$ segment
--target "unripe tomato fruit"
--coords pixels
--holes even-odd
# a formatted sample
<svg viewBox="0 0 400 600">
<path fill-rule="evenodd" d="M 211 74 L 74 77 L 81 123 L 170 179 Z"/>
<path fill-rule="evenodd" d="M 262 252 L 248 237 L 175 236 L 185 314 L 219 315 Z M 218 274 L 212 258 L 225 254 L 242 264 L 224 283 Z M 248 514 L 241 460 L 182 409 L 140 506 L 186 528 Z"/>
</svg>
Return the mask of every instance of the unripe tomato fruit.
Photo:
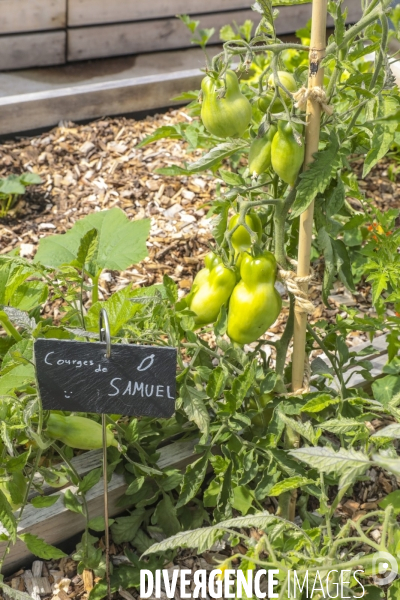
<svg viewBox="0 0 400 600">
<path fill-rule="evenodd" d="M 283 100 L 287 106 L 290 104 L 290 98 L 280 87 L 279 91 L 281 98 L 276 98 L 271 107 L 274 96 L 275 84 L 274 76 L 272 73 L 268 80 L 268 90 L 265 95 L 258 100 L 258 107 L 262 112 L 266 112 L 270 106 L 270 112 L 274 114 L 284 111 Z M 287 89 L 290 93 L 296 91 L 297 87 L 296 81 L 291 73 L 284 71 L 278 71 L 278 76 L 279 80 Z"/>
<path fill-rule="evenodd" d="M 293 186 L 304 160 L 304 155 L 305 151 L 304 144 L 299 145 L 294 136 L 293 127 L 290 123 L 282 121 L 278 121 L 278 130 L 273 139 L 271 149 L 271 159 L 272 167 L 276 174 L 286 183 Z"/>
<path fill-rule="evenodd" d="M 223 97 L 220 90 L 224 88 L 224 80 L 216 80 L 207 75 L 202 81 L 201 86 L 203 94 L 203 100 L 201 110 L 201 118 L 205 127 L 211 134 L 222 138 L 243 136 L 250 123 L 252 116 L 252 108 L 248 99 L 241 93 L 238 80 L 235 72 L 229 69 L 225 75 L 225 79 L 226 91 Z"/>
<path fill-rule="evenodd" d="M 271 125 L 267 133 L 261 138 L 257 137 L 254 139 L 250 147 L 249 156 L 249 167 L 250 175 L 256 174 L 257 176 L 265 172 L 271 165 L 271 151 L 272 141 L 277 129 L 274 125 Z"/>
</svg>

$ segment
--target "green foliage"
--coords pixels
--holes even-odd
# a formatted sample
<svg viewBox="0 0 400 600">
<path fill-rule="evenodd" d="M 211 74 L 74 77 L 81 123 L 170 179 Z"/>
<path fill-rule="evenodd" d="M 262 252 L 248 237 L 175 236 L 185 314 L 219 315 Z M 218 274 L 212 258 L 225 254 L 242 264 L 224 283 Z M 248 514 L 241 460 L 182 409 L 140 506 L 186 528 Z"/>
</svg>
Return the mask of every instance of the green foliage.
<svg viewBox="0 0 400 600">
<path fill-rule="evenodd" d="M 21 195 L 24 195 L 28 186 L 43 183 L 43 181 L 39 175 L 30 171 L 19 176 L 17 175 L 10 175 L 6 178 L 0 179 L 0 218 L 7 216 L 10 209 L 14 206 Z"/>
<path fill-rule="evenodd" d="M 146 241 L 151 221 L 130 221 L 119 208 L 98 212 L 79 220 L 67 234 L 42 238 L 34 261 L 8 255 L 0 256 L 0 322 L 6 334 L 0 339 L 0 445 L 2 452 L 0 483 L 6 491 L 14 473 L 24 474 L 29 490 L 17 498 L 24 504 L 34 489 L 38 495 L 30 501 L 36 509 L 45 509 L 61 499 L 73 518 L 84 518 L 87 527 L 74 555 L 81 571 L 92 568 L 99 578 L 105 575 L 105 557 L 95 533 L 104 531 L 104 520 L 88 515 L 86 495 L 100 481 L 101 469 L 95 469 L 81 477 L 71 467 L 72 449 L 50 442 L 44 434 L 47 416 L 38 397 L 32 351 L 34 338 L 42 337 L 73 340 L 97 339 L 100 308 L 107 308 L 113 342 L 172 345 L 178 349 L 178 397 L 174 416 L 165 420 L 113 416 L 110 425 L 120 444 L 108 452 L 108 475 L 123 474 L 128 486 L 118 505 L 129 512 L 110 521 L 114 542 L 124 545 L 128 563 L 114 569 L 111 581 L 112 592 L 138 585 L 140 568 L 157 568 L 179 548 L 193 548 L 202 553 L 226 535 L 234 546 L 243 542 L 247 550 L 243 560 L 265 560 L 287 569 L 328 568 L 340 561 L 370 561 L 375 544 L 357 521 L 341 524 L 334 511 L 374 467 L 399 477 L 400 463 L 394 442 L 400 437 L 400 348 L 399 245 L 398 210 L 382 214 L 366 199 L 349 162 L 353 157 L 365 157 L 364 174 L 369 172 L 395 141 L 400 100 L 386 65 L 387 43 L 384 27 L 386 8 L 379 6 L 363 15 L 364 28 L 347 28 L 340 3 L 328 3 L 336 26 L 324 59 L 328 102 L 335 112 L 322 114 L 320 146 L 309 169 L 300 175 L 292 189 L 269 168 L 254 179 L 246 164 L 252 138 L 265 135 L 271 122 L 290 121 L 301 144 L 305 115 L 288 95 L 281 113 L 258 111 L 258 100 L 273 87 L 266 82 L 280 67 L 292 73 L 299 88 L 306 83 L 309 25 L 297 32 L 302 44 L 282 44 L 275 36 L 274 24 L 278 14 L 269 0 L 259 0 L 253 8 L 262 16 L 252 38 L 251 22 L 222 28 L 225 50 L 208 63 L 208 72 L 220 77 L 233 59 L 238 61 L 242 92 L 252 101 L 252 127 L 242 138 L 222 139 L 208 134 L 200 120 L 164 126 L 142 141 L 142 146 L 166 137 L 187 142 L 189 152 L 199 148 L 205 152 L 189 162 L 158 171 L 162 174 L 186 177 L 209 171 L 217 178 L 216 192 L 209 209 L 216 252 L 228 267 L 238 268 L 228 223 L 230 215 L 238 213 L 244 224 L 248 210 L 255 210 L 262 223 L 262 236 L 250 250 L 256 255 L 268 248 L 282 267 L 289 268 L 287 256 L 296 258 L 300 214 L 315 202 L 315 254 L 323 271 L 322 297 L 327 305 L 336 279 L 352 292 L 363 277 L 371 286 L 376 313 L 363 315 L 349 306 L 328 323 L 322 320 L 307 329 L 306 352 L 323 352 L 312 362 L 310 390 L 291 397 L 288 352 L 293 330 L 293 297 L 289 295 L 290 314 L 281 340 L 265 339 L 246 347 L 231 343 L 226 336 L 227 308 L 223 307 L 211 332 L 195 328 L 194 314 L 180 297 L 178 285 L 166 275 L 163 284 L 138 290 L 129 285 L 100 302 L 97 292 L 102 269 L 123 270 L 147 256 Z M 372 337 L 379 332 L 387 333 L 389 359 L 381 378 L 374 378 L 372 361 L 377 352 L 371 345 L 358 355 L 345 342 L 354 331 Z M 193 461 L 182 470 L 160 467 L 160 449 L 171 441 L 194 447 Z M 0 492 L 0 518 L 3 527 L 2 538 L 9 546 L 16 541 L 19 516 L 11 493 Z M 380 509 L 367 518 L 386 533 L 392 527 L 392 515 L 400 510 L 396 491 L 380 501 Z M 287 516 L 288 500 L 297 489 L 299 526 L 265 510 L 278 500 L 281 514 Z M 37 556 L 57 558 L 59 551 L 27 533 L 20 537 Z M 214 31 L 199 29 L 199 22 L 186 16 L 180 18 L 189 29 L 194 42 L 204 48 Z M 45 497 L 36 472 L 55 490 L 71 483 L 72 488 Z M 59 305 L 60 319 L 55 323 L 42 309 L 46 302 Z M 90 592 L 90 600 L 100 600 L 107 593 L 104 579 Z M 193 101 L 192 114 L 198 114 L 197 91 L 183 96 Z M 262 531 L 259 541 L 243 532 L 251 527 Z M 372 433 L 370 422 L 386 421 L 387 425 Z M 35 182 L 25 175 L 18 185 Z M 376 587 L 370 586 L 368 596 L 376 597 Z M 266 348 L 273 345 L 275 363 Z M 278 101 L 283 89 L 274 87 Z M 375 51 L 374 64 L 366 53 Z M 17 184 L 12 178 L 6 190 Z"/>
</svg>

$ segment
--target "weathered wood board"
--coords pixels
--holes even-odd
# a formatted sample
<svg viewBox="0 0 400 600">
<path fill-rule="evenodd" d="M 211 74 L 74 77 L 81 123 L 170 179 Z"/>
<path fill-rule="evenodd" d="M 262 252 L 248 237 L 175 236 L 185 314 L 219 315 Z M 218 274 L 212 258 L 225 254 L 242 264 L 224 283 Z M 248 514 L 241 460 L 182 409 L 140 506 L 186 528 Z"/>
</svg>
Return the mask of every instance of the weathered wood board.
<svg viewBox="0 0 400 600">
<path fill-rule="evenodd" d="M 72 513 L 64 507 L 63 498 L 67 490 L 76 491 L 76 486 L 69 486 L 52 493 L 60 496 L 56 503 L 49 508 L 37 509 L 30 504 L 26 508 L 18 528 L 18 534 L 29 533 L 39 536 L 50 544 L 57 545 L 84 530 L 84 518 L 76 513 Z M 196 458 L 193 452 L 195 441 L 176 442 L 160 449 L 160 457 L 157 464 L 161 468 L 169 467 L 178 469 L 182 469 Z M 21 566 L 30 562 L 33 557 L 22 542 L 18 541 L 12 548 L 5 561 L 3 570 L 3 574 L 11 574 Z M 123 475 L 114 474 L 109 484 L 109 516 L 115 516 L 124 511 L 117 503 L 126 488 Z M 93 518 L 104 514 L 104 494 L 103 481 L 102 479 L 86 494 L 90 517 Z M 73 460 L 74 465 L 81 477 L 93 469 L 101 466 L 102 456 L 101 451 L 90 451 Z M 0 554 L 4 549 L 4 542 L 0 546 Z M 55 490 L 46 486 L 45 490 Z"/>
<path fill-rule="evenodd" d="M 111 2 L 107 0 L 68 0 L 68 26 L 74 26 L 144 20 L 166 17 L 173 17 L 178 14 L 195 14 L 201 12 L 215 13 L 230 10 L 250 9 L 253 0 L 215 0 L 207 3 L 199 4 L 198 0 L 154 0 L 148 3 L 131 0 L 115 0 Z"/>
<path fill-rule="evenodd" d="M 30 33 L 15 35 L 0 36 L 0 71 L 33 67 L 57 65 L 65 63 L 66 45 L 66 33 L 63 29 L 59 31 L 55 31 L 36 33 Z"/>
<path fill-rule="evenodd" d="M 0 34 L 4 34 L 61 29 L 65 28 L 66 24 L 67 4 L 67 0 L 0 0 Z"/>
<path fill-rule="evenodd" d="M 76 61 L 102 57 L 133 54 L 188 47 L 190 43 L 191 35 L 185 26 L 177 18 L 167 18 L 143 21 L 86 27 L 72 28 L 68 29 L 68 61 Z M 251 10 L 240 10 L 220 13 L 195 15 L 203 28 L 215 28 L 215 32 L 209 43 L 219 43 L 219 30 L 224 25 L 235 22 L 239 24 L 248 19 L 258 23 L 261 15 Z M 277 34 L 286 34 L 295 32 L 299 27 L 304 26 L 311 15 L 311 4 L 280 8 L 280 16 L 276 22 Z M 358 19 L 360 12 L 358 0 L 350 0 L 347 2 L 349 9 L 348 22 L 353 22 Z M 332 20 L 328 18 L 328 25 L 332 25 Z"/>
<path fill-rule="evenodd" d="M 170 99 L 188 90 L 199 88 L 203 74 L 198 68 L 171 73 L 98 83 L 75 86 L 47 91 L 0 98 L 0 135 L 31 130 L 36 128 L 52 126 L 63 120 L 77 121 L 105 116 L 134 113 L 138 111 L 155 109 L 178 104 Z"/>
</svg>

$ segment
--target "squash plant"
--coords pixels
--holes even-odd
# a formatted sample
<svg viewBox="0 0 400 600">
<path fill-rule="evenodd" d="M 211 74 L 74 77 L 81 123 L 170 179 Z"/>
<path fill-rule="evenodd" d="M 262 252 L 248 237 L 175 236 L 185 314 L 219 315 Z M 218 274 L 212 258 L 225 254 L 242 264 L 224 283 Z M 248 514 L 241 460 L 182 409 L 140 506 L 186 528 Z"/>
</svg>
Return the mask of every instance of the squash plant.
<svg viewBox="0 0 400 600">
<path fill-rule="evenodd" d="M 39 184 L 43 183 L 42 179 L 37 173 L 28 172 L 21 175 L 10 175 L 6 178 L 0 179 L 0 217 L 5 217 L 17 202 L 20 196 L 24 195 L 28 186 L 35 184 Z"/>
<path fill-rule="evenodd" d="M 161 171 L 182 177 L 209 170 L 218 178 L 219 190 L 210 210 L 215 244 L 205 270 L 186 299 L 178 300 L 177 285 L 166 275 L 162 285 L 136 290 L 130 285 L 99 302 L 98 283 L 103 268 L 120 270 L 145 258 L 149 221 L 130 222 L 119 208 L 96 213 L 78 221 L 68 234 L 41 239 L 34 262 L 14 254 L 0 256 L 0 322 L 6 334 L 1 339 L 0 405 L 1 415 L 0 514 L 3 559 L 19 536 L 37 557 L 59 557 L 63 553 L 32 534 L 18 534 L 17 526 L 29 501 L 35 507 L 48 507 L 57 495 L 45 496 L 36 472 L 54 489 L 71 481 L 78 489 L 77 494 L 62 494 L 66 508 L 85 517 L 86 529 L 75 553 L 81 571 L 86 568 L 104 576 L 104 557 L 98 540 L 105 523 L 91 517 L 85 494 L 100 480 L 98 469 L 81 478 L 71 462 L 75 449 L 45 434 L 49 416 L 42 408 L 36 385 L 31 347 L 36 337 L 84 340 L 97 339 L 99 309 L 107 308 L 113 342 L 166 344 L 178 347 L 178 396 L 175 416 L 165 421 L 146 418 L 109 418 L 109 428 L 118 444 L 108 448 L 109 472 L 124 473 L 128 487 L 119 504 L 128 513 L 115 519 L 110 528 L 115 543 L 124 544 L 127 563 L 113 569 L 112 590 L 139 585 L 139 568 L 156 568 L 177 546 L 176 542 L 158 548 L 151 560 L 139 558 L 152 545 L 152 537 L 169 536 L 233 519 L 238 513 L 249 519 L 231 527 L 255 526 L 257 514 L 277 505 L 273 530 L 261 524 L 272 541 L 262 550 L 275 565 L 285 553 L 289 564 L 314 565 L 340 559 L 344 546 L 350 562 L 360 560 L 359 547 L 377 550 L 368 532 L 341 523 L 335 510 L 362 485 L 372 467 L 389 479 L 400 475 L 400 462 L 394 441 L 399 437 L 400 368 L 398 359 L 400 319 L 385 310 L 398 302 L 398 260 L 391 246 L 399 236 L 394 232 L 395 210 L 383 216 L 365 200 L 349 165 L 350 156 L 364 156 L 364 176 L 384 156 L 397 136 L 399 99 L 387 58 L 389 8 L 387 2 L 364 4 L 361 22 L 347 29 L 341 3 L 328 4 L 336 26 L 325 58 L 327 109 L 322 118 L 321 144 L 310 170 L 294 178 L 294 161 L 283 169 L 284 148 L 302 149 L 305 116 L 300 106 L 296 107 L 289 81 L 301 88 L 307 71 L 308 31 L 301 31 L 301 43 L 282 44 L 275 36 L 274 21 L 277 16 L 267 0 L 255 4 L 262 17 L 253 39 L 245 27 L 242 39 L 227 40 L 222 53 L 209 62 L 207 74 L 218 87 L 221 101 L 251 105 L 251 122 L 242 137 L 224 138 L 206 130 L 201 120 L 164 127 L 144 142 L 167 136 L 188 140 L 191 150 L 201 146 L 206 151 L 199 160 Z M 349 307 L 331 323 L 321 320 L 307 330 L 307 354 L 319 347 L 326 355 L 311 362 L 311 387 L 302 394 L 290 395 L 290 345 L 292 336 L 294 297 L 289 292 L 287 324 L 280 340 L 273 342 L 263 338 L 263 322 L 254 341 L 230 340 L 230 292 L 211 317 L 200 318 L 195 296 L 214 282 L 213 271 L 230 278 L 234 291 L 245 283 L 250 263 L 265 265 L 260 299 L 274 297 L 274 264 L 287 271 L 296 253 L 300 213 L 315 200 L 315 247 L 324 259 L 322 294 L 326 304 L 335 278 L 352 290 L 361 265 L 374 285 L 373 301 L 377 308 L 376 316 L 362 316 Z M 388 334 L 389 362 L 376 382 L 370 374 L 372 345 L 357 356 L 344 341 L 353 331 Z M 169 440 L 193 440 L 195 457 L 185 472 L 157 467 L 159 448 Z M 389 495 L 369 518 L 388 532 L 399 506 L 398 496 Z M 300 489 L 296 511 L 303 527 L 290 524 L 286 501 L 291 491 Z M 42 306 L 61 299 L 62 314 L 58 322 L 43 315 Z M 250 171 L 247 156 L 253 143 L 263 150 L 263 161 Z M 226 77 L 237 57 L 241 64 L 230 81 L 242 80 L 231 96 Z M 92 600 L 106 596 L 106 585 L 101 581 L 90 594 Z M 367 384 L 352 387 L 350 376 L 357 369 Z M 298 448 L 288 448 L 286 430 L 296 432 Z M 392 423 L 379 431 L 370 426 L 375 419 Z M 380 549 L 392 550 L 392 539 L 384 535 Z M 367 231 L 369 222 L 379 223 L 382 230 Z M 1 582 L 9 597 L 16 594 Z M 246 71 L 251 68 L 253 73 L 245 83 Z M 271 129 L 275 136 L 264 141 Z M 212 82 L 205 93 L 213 93 Z"/>
</svg>

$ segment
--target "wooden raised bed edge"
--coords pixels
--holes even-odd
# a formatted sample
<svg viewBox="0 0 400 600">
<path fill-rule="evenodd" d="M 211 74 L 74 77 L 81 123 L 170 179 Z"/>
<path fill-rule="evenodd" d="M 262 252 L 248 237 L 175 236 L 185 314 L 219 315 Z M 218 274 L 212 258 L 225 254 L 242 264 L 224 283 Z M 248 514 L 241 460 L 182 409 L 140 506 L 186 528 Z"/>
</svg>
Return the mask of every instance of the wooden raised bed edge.
<svg viewBox="0 0 400 600">
<path fill-rule="evenodd" d="M 63 497 L 69 489 L 74 495 L 77 490 L 76 486 L 71 485 L 62 489 L 58 489 L 50 495 L 61 495 L 53 506 L 36 510 L 32 505 L 27 505 L 18 528 L 18 534 L 29 533 L 36 535 L 43 539 L 48 543 L 56 546 L 84 530 L 85 522 L 83 516 L 71 512 L 64 506 Z M 195 440 L 176 442 L 160 449 L 160 456 L 157 464 L 159 468 L 169 468 L 182 469 L 195 459 L 194 450 Z M 12 547 L 4 563 L 3 574 L 11 574 L 24 565 L 29 564 L 34 558 L 23 542 L 19 541 Z M 119 475 L 114 473 L 109 484 L 109 516 L 114 516 L 127 510 L 116 505 L 118 500 L 127 488 L 123 475 Z M 90 518 L 104 515 L 104 497 L 103 478 L 86 494 Z M 102 465 L 102 450 L 87 452 L 73 459 L 74 467 L 81 476 Z M 5 545 L 3 542 L 0 546 L 0 552 L 4 551 Z M 46 487 L 45 491 L 55 488 Z M 0 525 L 0 532 L 5 531 Z"/>
</svg>

